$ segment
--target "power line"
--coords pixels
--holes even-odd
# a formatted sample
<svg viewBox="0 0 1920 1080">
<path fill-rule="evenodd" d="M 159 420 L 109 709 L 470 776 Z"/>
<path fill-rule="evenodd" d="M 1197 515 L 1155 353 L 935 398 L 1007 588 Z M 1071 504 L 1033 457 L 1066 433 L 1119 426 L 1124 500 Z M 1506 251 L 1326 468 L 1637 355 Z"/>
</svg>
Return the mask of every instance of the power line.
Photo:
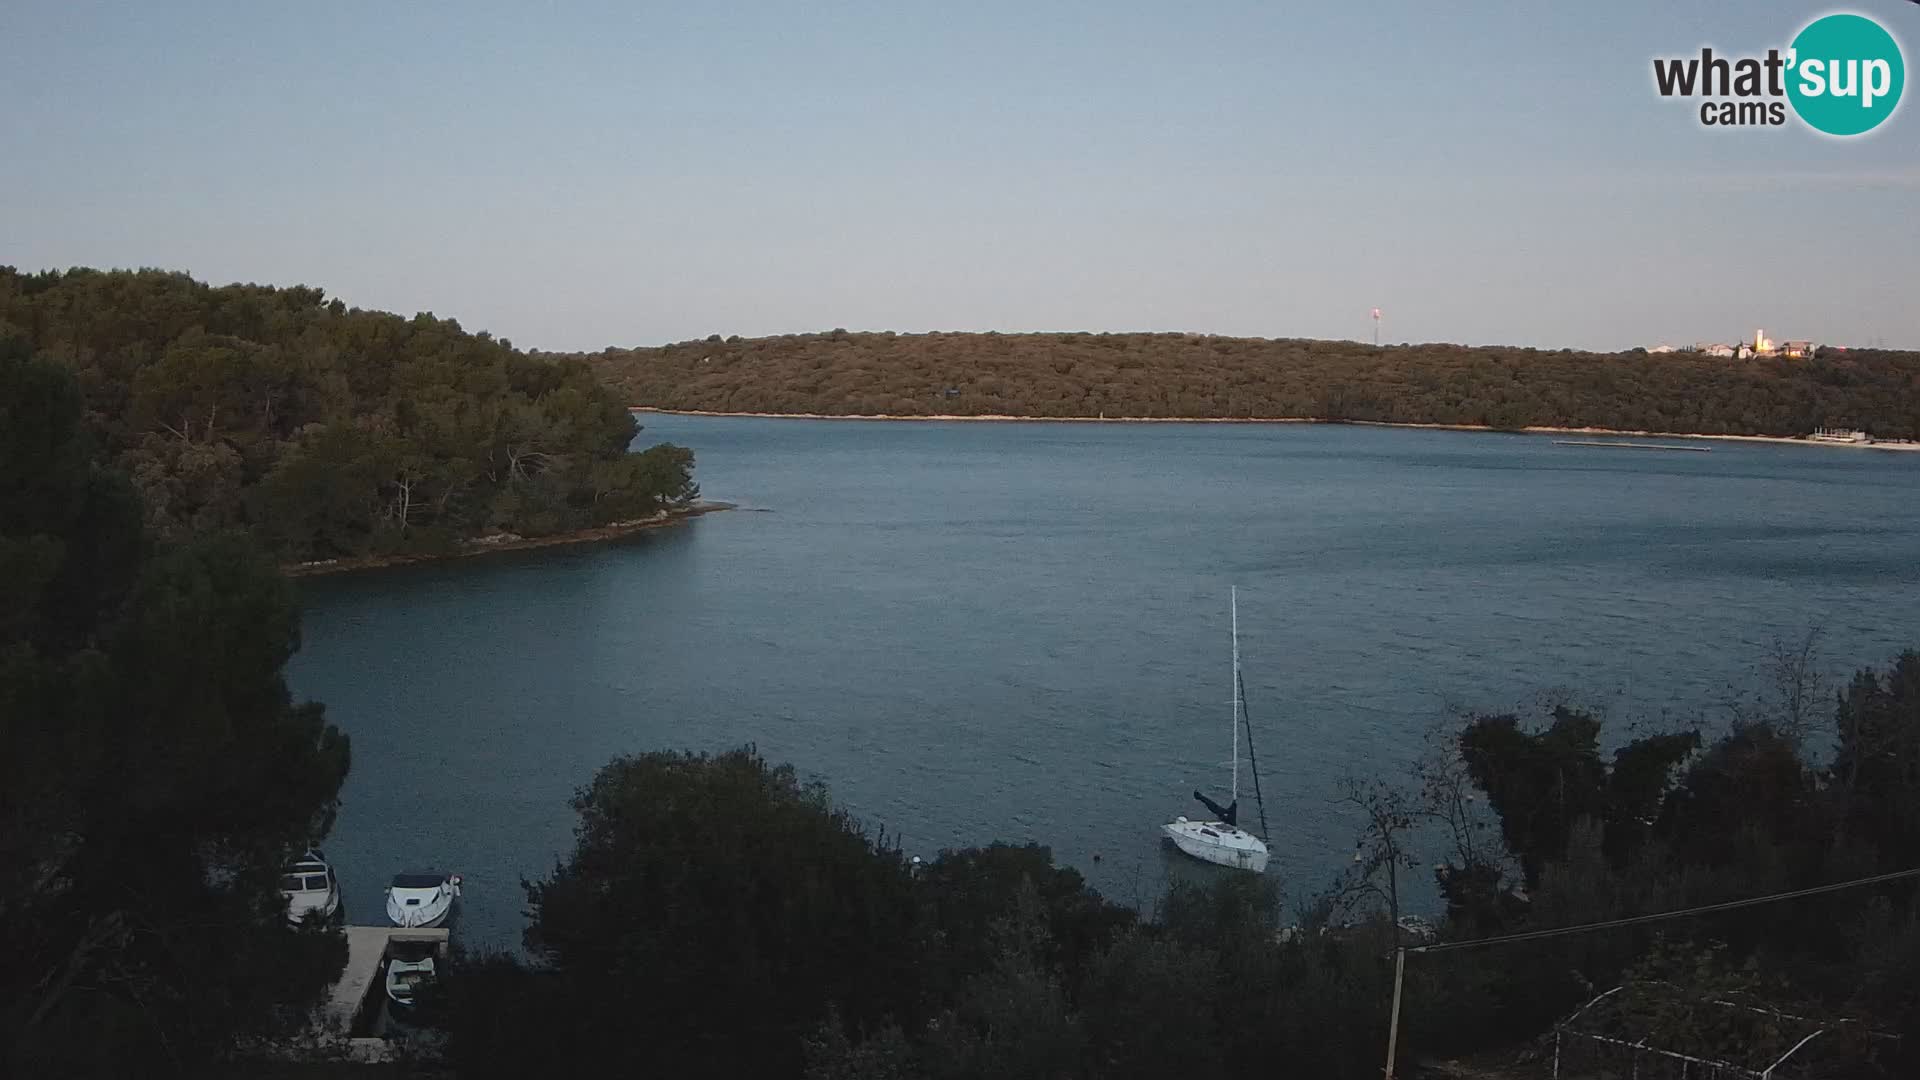
<svg viewBox="0 0 1920 1080">
<path fill-rule="evenodd" d="M 1920 867 L 1848 881 L 1740 900 L 1561 928 L 1528 932 L 1489 938 L 1396 949 L 1394 979 L 1385 1068 L 1385 1080 L 1394 1080 L 1406 956 L 1410 953 L 1435 953 L 1535 940 L 1708 914 L 1811 896 L 1920 876 Z"/>
<path fill-rule="evenodd" d="M 1833 892 L 1920 876 L 1920 867 L 1906 870 L 1786 892 L 1672 911 L 1623 918 L 1569 927 L 1541 930 L 1467 941 L 1448 942 L 1406 949 L 1410 953 L 1433 953 L 1542 939 L 1714 913 Z"/>
</svg>

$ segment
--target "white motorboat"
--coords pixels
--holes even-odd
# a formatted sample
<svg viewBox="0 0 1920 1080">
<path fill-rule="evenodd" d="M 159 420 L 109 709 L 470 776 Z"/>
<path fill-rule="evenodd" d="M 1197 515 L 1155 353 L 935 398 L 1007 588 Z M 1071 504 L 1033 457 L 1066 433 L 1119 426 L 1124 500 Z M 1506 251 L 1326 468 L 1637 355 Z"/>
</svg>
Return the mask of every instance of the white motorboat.
<svg viewBox="0 0 1920 1080">
<path fill-rule="evenodd" d="M 413 1013 L 418 1003 L 417 994 L 431 986 L 438 979 L 434 946 L 427 943 L 395 942 L 388 959 L 385 983 L 391 1011 L 407 1017 Z"/>
<path fill-rule="evenodd" d="M 1240 670 L 1237 630 L 1237 588 L 1230 593 L 1233 676 L 1231 794 L 1229 803 L 1224 808 L 1197 790 L 1194 796 L 1216 816 L 1210 820 L 1190 820 L 1183 815 L 1163 826 L 1163 832 L 1181 852 L 1212 864 L 1263 873 L 1270 857 L 1265 840 L 1239 827 L 1237 822 L 1240 736 L 1244 719 L 1244 691 Z M 1264 805 L 1259 793 L 1257 769 L 1251 769 L 1264 832 Z M 1252 767 L 1251 731 L 1248 727 L 1248 751 Z"/>
<path fill-rule="evenodd" d="M 387 889 L 386 911 L 390 921 L 396 926 L 406 928 L 428 928 L 442 926 L 450 916 L 461 891 L 460 876 L 436 872 L 419 872 L 397 874 Z"/>
<path fill-rule="evenodd" d="M 287 917 L 290 922 L 299 924 L 311 914 L 324 921 L 333 919 L 340 908 L 341 896 L 337 878 L 319 850 L 310 847 L 300 859 L 286 868 L 280 882 L 281 891 L 287 902 Z"/>
</svg>

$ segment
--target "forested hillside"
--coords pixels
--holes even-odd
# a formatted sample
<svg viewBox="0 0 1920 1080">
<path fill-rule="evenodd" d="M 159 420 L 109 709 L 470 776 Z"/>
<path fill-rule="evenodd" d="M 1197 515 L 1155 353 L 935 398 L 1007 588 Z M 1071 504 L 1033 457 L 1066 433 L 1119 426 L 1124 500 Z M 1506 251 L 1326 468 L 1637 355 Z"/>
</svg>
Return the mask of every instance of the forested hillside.
<svg viewBox="0 0 1920 1080">
<path fill-rule="evenodd" d="M 1827 350 L 1816 360 L 1729 360 L 1689 354 L 1547 352 L 1517 348 L 1410 345 L 1376 348 L 1353 342 L 1251 339 L 1175 334 L 876 334 L 836 332 L 759 339 L 713 338 L 656 348 L 606 351 L 585 358 L 627 392 L 629 403 L 670 409 L 837 414 L 1164 417 L 1280 417 L 1517 427 L 1562 426 L 1709 434 L 1803 435 L 1820 426 L 1860 427 L 1881 438 L 1920 438 L 1920 353 Z"/>
<path fill-rule="evenodd" d="M 316 920 L 292 929 L 278 885 L 283 860 L 328 836 L 350 764 L 350 742 L 315 703 L 293 698 L 283 672 L 300 639 L 294 590 L 257 546 L 233 533 L 154 544 L 142 528 L 142 506 L 125 475 L 98 462 L 85 429 L 81 396 L 72 372 L 57 363 L 0 355 L 0 1075 L 12 1077 L 209 1076 L 237 1042 L 281 1032 L 339 976 L 348 949 Z"/>
<path fill-rule="evenodd" d="M 180 273 L 78 270 L 28 275 L 0 266 L 0 356 L 41 356 L 67 365 L 78 377 L 96 455 L 132 476 L 154 533 L 164 540 L 230 528 L 245 528 L 289 561 L 442 549 L 488 532 L 540 535 L 645 516 L 694 497 L 691 452 L 667 444 L 629 455 L 635 427 L 623 403 L 580 361 L 535 357 L 450 320 L 359 310 L 309 287 L 209 286 Z"/>
</svg>

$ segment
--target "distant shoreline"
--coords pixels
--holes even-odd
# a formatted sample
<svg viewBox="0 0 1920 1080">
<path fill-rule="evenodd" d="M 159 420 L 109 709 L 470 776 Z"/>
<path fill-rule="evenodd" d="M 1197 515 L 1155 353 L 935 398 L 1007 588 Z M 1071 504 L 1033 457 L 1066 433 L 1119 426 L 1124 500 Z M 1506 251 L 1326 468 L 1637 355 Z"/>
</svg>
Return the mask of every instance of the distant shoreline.
<svg viewBox="0 0 1920 1080">
<path fill-rule="evenodd" d="M 1579 427 L 1531 426 L 1515 429 L 1477 425 L 1320 419 L 1311 417 L 1055 417 L 996 414 L 963 415 L 951 414 L 915 416 L 880 414 L 842 414 L 739 412 L 658 408 L 649 406 L 629 406 L 629 412 L 671 415 L 754 418 L 906 422 L 919 421 L 1158 424 L 1324 424 L 1493 433 L 1562 434 L 1693 439 L 1783 444 L 1795 446 L 1920 451 L 1920 442 L 1900 443 L 1852 443 L 1822 442 L 1803 437 L 1690 433 Z"/>
<path fill-rule="evenodd" d="M 657 517 L 536 537 L 513 537 L 492 541 L 468 541 L 454 551 L 429 554 L 396 554 L 282 564 L 280 572 L 289 577 L 318 576 L 481 556 L 501 552 L 608 542 L 649 530 L 676 525 L 701 515 L 735 508 L 733 504 L 721 502 L 699 502 L 687 507 L 663 512 Z"/>
</svg>

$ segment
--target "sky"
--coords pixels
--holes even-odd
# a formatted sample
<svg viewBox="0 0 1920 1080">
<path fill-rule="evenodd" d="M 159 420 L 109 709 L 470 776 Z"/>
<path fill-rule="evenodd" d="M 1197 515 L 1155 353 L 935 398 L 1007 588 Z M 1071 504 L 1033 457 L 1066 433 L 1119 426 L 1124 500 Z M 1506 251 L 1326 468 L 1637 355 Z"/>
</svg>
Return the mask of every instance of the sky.
<svg viewBox="0 0 1920 1080">
<path fill-rule="evenodd" d="M 1838 141 L 1797 126 L 1704 129 L 1693 105 L 1656 96 L 1651 58 L 1781 48 L 1815 15 L 1847 9 L 1878 18 L 1920 59 L 1920 3 L 1862 0 L 1850 7 L 1744 1 L 1575 5 L 1403 2 L 1296 4 L 1214 2 L 763 4 L 530 3 L 110 4 L 0 0 L 0 263 L 22 268 L 165 266 L 208 280 L 314 285 L 359 307 L 438 314 L 542 350 L 634 347 L 707 336 L 828 330 L 1177 331 L 1272 337 L 1372 338 L 1371 308 L 1383 309 L 1382 339 L 1604 348 L 1769 336 L 1920 349 L 1920 104 L 1909 101 L 1874 134 Z"/>
</svg>

